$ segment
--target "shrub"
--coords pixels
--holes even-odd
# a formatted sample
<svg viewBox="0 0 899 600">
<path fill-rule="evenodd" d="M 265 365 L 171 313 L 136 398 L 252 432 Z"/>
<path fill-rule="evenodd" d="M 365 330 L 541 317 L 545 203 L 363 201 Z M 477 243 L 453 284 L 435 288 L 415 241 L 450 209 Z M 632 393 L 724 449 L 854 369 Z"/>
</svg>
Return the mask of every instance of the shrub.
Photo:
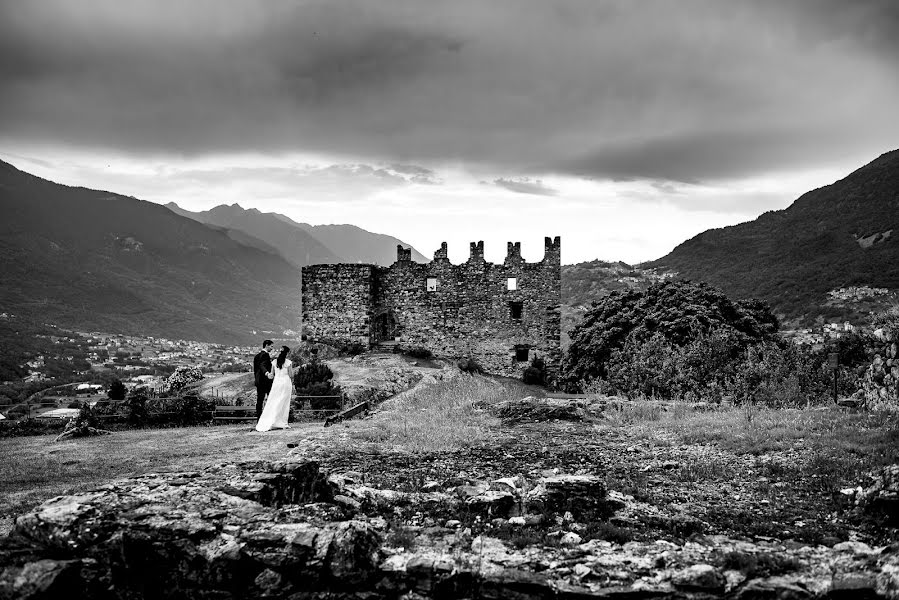
<svg viewBox="0 0 899 600">
<path fill-rule="evenodd" d="M 189 426 L 207 422 L 211 420 L 211 416 L 216 403 L 211 399 L 201 398 L 192 394 L 182 396 L 152 399 L 147 401 L 147 406 L 152 422 L 156 424 L 172 424 L 182 426 Z"/>
<path fill-rule="evenodd" d="M 411 348 L 405 351 L 405 354 L 413 358 L 427 360 L 433 358 L 433 353 L 428 349 L 420 346 Z"/>
<path fill-rule="evenodd" d="M 89 427 L 98 428 L 100 423 L 89 405 L 85 403 L 80 407 L 78 415 L 75 418 L 75 428 L 82 428 Z"/>
<path fill-rule="evenodd" d="M 842 334 L 839 338 L 830 339 L 826 344 L 824 352 L 835 352 L 839 354 L 839 361 L 841 366 L 854 367 L 870 364 L 872 358 L 869 350 L 874 341 L 867 335 L 854 331 Z"/>
<path fill-rule="evenodd" d="M 656 363 L 662 358 L 658 355 L 663 346 L 681 348 L 716 331 L 728 340 L 727 353 L 731 352 L 730 344 L 736 344 L 737 351 L 758 342 L 774 339 L 777 329 L 777 320 L 765 304 L 756 300 L 732 301 L 718 289 L 706 284 L 695 284 L 688 281 L 666 281 L 652 286 L 645 291 L 631 290 L 613 293 L 594 304 L 571 334 L 571 343 L 562 364 L 562 384 L 568 389 L 576 391 L 582 381 L 607 378 L 609 365 L 615 351 L 639 355 Z M 651 345 L 647 348 L 641 348 L 645 342 Z"/>
<path fill-rule="evenodd" d="M 524 370 L 522 378 L 524 383 L 536 385 L 545 385 L 545 363 L 543 359 L 535 356 L 532 360 L 530 365 Z"/>
<path fill-rule="evenodd" d="M 10 420 L 0 421 L 0 438 L 27 436 L 45 435 L 62 431 L 68 421 L 57 419 L 38 419 L 28 418 L 14 421 Z"/>
<path fill-rule="evenodd" d="M 107 393 L 108 398 L 112 400 L 116 400 L 120 401 L 125 399 L 127 393 L 127 389 L 123 382 L 118 379 L 114 379 L 110 384 L 109 389 Z"/>
<path fill-rule="evenodd" d="M 124 410 L 127 422 L 132 426 L 138 427 L 147 424 L 150 418 L 150 414 L 146 404 L 148 400 L 144 387 L 133 391 L 124 403 Z"/>
<path fill-rule="evenodd" d="M 879 313 L 874 316 L 872 324 L 877 329 L 883 330 L 885 336 L 891 339 L 899 338 L 899 307 L 893 307 L 885 311 Z"/>
<path fill-rule="evenodd" d="M 328 366 L 316 360 L 300 365 L 294 372 L 294 384 L 297 396 L 314 396 L 309 401 L 310 408 L 317 411 L 332 411 L 340 408 L 342 404 L 342 397 L 318 397 L 322 396 L 341 396 L 342 392 L 339 386 L 334 385 L 332 381 L 333 373 Z"/>
<path fill-rule="evenodd" d="M 169 377 L 164 384 L 164 388 L 167 392 L 172 393 L 179 392 L 192 384 L 203 380 L 203 373 L 199 368 L 193 367 L 178 367 Z"/>
<path fill-rule="evenodd" d="M 474 358 L 468 357 L 464 357 L 458 361 L 457 365 L 460 370 L 471 375 L 478 375 L 486 373 L 483 368 Z"/>
<path fill-rule="evenodd" d="M 316 384 L 327 384 L 330 388 L 330 382 L 333 377 L 333 373 L 327 365 L 316 360 L 303 364 L 294 370 L 294 386 L 298 395 L 319 395 L 310 392 Z"/>
<path fill-rule="evenodd" d="M 349 342 L 339 347 L 337 351 L 338 355 L 343 356 L 356 356 L 362 354 L 366 351 L 365 345 L 359 342 Z"/>
<path fill-rule="evenodd" d="M 658 333 L 643 342 L 630 338 L 622 349 L 613 351 L 606 365 L 606 379 L 589 382 L 587 386 L 606 393 L 676 400 L 720 402 L 725 396 L 731 396 L 736 404 L 747 402 L 774 407 L 800 407 L 826 399 L 832 375 L 824 366 L 825 357 L 823 353 L 781 341 L 760 342 L 744 347 L 740 338 L 729 331 L 716 330 L 699 336 L 685 345 L 677 346 Z M 856 384 L 854 376 L 850 377 L 851 369 L 847 367 L 841 381 L 842 389 L 853 391 Z"/>
</svg>

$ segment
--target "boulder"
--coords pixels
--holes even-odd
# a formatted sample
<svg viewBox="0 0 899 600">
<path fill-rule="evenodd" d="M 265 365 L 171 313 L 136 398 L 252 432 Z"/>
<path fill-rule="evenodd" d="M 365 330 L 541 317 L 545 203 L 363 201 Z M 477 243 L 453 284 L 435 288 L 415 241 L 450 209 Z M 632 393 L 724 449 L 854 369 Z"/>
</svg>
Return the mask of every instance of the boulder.
<svg viewBox="0 0 899 600">
<path fill-rule="evenodd" d="M 672 582 L 675 586 L 687 589 L 698 590 L 713 592 L 723 591 L 727 580 L 717 568 L 707 564 L 697 564 L 678 571 L 672 577 Z"/>
<path fill-rule="evenodd" d="M 556 475 L 539 479 L 535 487 L 528 492 L 524 499 L 526 511 L 536 513 L 556 513 L 563 514 L 567 511 L 571 511 L 576 518 L 580 519 L 587 515 L 599 516 L 612 514 L 613 510 L 606 501 L 606 487 L 603 479 L 593 475 Z"/>
<path fill-rule="evenodd" d="M 885 467 L 869 475 L 869 482 L 855 497 L 856 504 L 864 510 L 884 515 L 890 523 L 899 523 L 899 463 Z"/>
</svg>

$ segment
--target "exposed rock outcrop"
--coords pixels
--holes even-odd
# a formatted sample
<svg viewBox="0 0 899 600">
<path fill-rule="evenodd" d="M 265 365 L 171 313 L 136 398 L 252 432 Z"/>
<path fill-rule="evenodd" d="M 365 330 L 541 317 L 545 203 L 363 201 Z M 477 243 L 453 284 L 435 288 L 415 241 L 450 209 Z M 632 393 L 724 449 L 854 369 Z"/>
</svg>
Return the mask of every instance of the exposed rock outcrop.
<svg viewBox="0 0 899 600">
<path fill-rule="evenodd" d="M 823 597 L 842 594 L 899 598 L 899 548 L 841 544 L 832 548 L 734 540 L 712 535 L 679 545 L 664 541 L 617 544 L 599 539 L 584 540 L 581 518 L 620 508 L 626 512 L 627 495 L 606 493 L 602 480 L 588 476 L 560 475 L 529 482 L 519 477 L 501 478 L 489 483 L 427 484 L 428 491 L 407 493 L 366 487 L 354 473 L 327 475 L 311 460 L 223 465 L 199 472 L 146 475 L 116 482 L 88 493 L 54 498 L 31 513 L 19 517 L 10 536 L 0 543 L 0 599 L 57 597 L 60 593 L 79 598 L 374 598 L 436 598 L 459 597 L 507 598 L 582 597 L 700 598 L 723 594 L 739 598 L 770 597 Z M 560 525 L 545 540 L 523 545 L 488 535 L 473 535 L 469 525 L 489 518 L 504 526 L 540 528 L 542 521 Z M 445 527 L 397 527 L 404 515 L 413 511 L 450 516 Z"/>
</svg>

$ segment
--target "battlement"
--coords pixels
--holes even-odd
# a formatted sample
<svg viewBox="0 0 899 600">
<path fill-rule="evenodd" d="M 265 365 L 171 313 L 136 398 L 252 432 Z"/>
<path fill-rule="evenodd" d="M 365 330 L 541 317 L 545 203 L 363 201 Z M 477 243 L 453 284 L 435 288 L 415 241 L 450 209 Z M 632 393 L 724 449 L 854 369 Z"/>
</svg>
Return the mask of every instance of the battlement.
<svg viewBox="0 0 899 600">
<path fill-rule="evenodd" d="M 502 264 L 507 266 L 513 264 L 548 264 L 561 266 L 561 247 L 560 236 L 553 238 L 545 237 L 544 244 L 544 257 L 540 263 L 527 263 L 522 259 L 520 242 L 507 242 L 507 256 Z M 470 242 L 469 257 L 466 263 L 480 263 L 493 264 L 486 261 L 484 257 L 484 241 Z M 398 244 L 397 249 L 397 259 L 395 265 L 407 266 L 413 263 L 411 257 L 411 248 L 407 249 Z M 434 252 L 434 257 L 432 262 L 453 264 L 448 259 L 448 242 L 442 242 L 440 248 Z"/>
</svg>

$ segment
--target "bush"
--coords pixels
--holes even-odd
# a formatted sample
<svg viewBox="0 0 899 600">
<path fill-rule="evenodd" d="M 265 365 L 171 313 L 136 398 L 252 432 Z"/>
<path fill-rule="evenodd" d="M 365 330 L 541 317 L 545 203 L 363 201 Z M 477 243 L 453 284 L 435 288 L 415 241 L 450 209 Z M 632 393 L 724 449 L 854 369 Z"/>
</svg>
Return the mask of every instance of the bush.
<svg viewBox="0 0 899 600">
<path fill-rule="evenodd" d="M 471 375 L 478 375 L 483 374 L 486 372 L 481 365 L 473 358 L 469 357 L 465 357 L 458 361 L 457 365 L 460 370 Z"/>
<path fill-rule="evenodd" d="M 78 428 L 84 428 L 86 427 L 99 428 L 99 421 L 89 405 L 85 403 L 81 406 L 78 414 L 75 418 L 75 426 Z"/>
<path fill-rule="evenodd" d="M 366 351 L 365 345 L 359 342 L 351 342 L 342 345 L 337 351 L 339 356 L 354 356 L 362 354 Z"/>
<path fill-rule="evenodd" d="M 830 352 L 835 352 L 839 354 L 839 362 L 841 366 L 854 367 L 863 366 L 867 367 L 873 358 L 869 349 L 873 345 L 873 340 L 867 335 L 855 331 L 851 331 L 828 341 L 825 346 L 825 353 Z"/>
<path fill-rule="evenodd" d="M 688 281 L 666 281 L 652 286 L 645 291 L 631 290 L 613 293 L 594 304 L 571 334 L 571 343 L 562 365 L 562 385 L 572 391 L 577 391 L 583 382 L 609 378 L 614 354 L 618 352 L 618 363 L 629 362 L 622 355 L 667 368 L 661 353 L 664 348 L 682 348 L 711 334 L 721 335 L 726 347 L 716 349 L 729 354 L 760 342 L 774 339 L 777 329 L 777 320 L 765 304 L 755 300 L 733 301 L 717 289 L 706 284 L 695 284 Z M 636 365 L 634 373 L 623 375 L 629 378 L 640 377 L 641 365 Z M 650 383 L 649 388 L 666 387 L 661 381 L 660 386 Z M 702 348 L 693 348 L 692 353 L 701 353 Z"/>
<path fill-rule="evenodd" d="M 405 351 L 405 354 L 413 358 L 419 359 L 426 360 L 433 358 L 433 353 L 429 349 L 422 347 L 414 347 Z"/>
<path fill-rule="evenodd" d="M 727 395 L 737 404 L 748 402 L 773 407 L 800 407 L 827 401 L 833 375 L 825 366 L 825 354 L 781 341 L 760 342 L 743 349 L 741 341 L 730 332 L 715 331 L 708 335 L 703 335 L 685 346 L 676 346 L 658 334 L 643 342 L 630 339 L 623 349 L 614 351 L 606 366 L 607 377 L 591 386 L 605 393 L 652 397 L 670 400 L 704 401 L 719 402 Z M 855 378 L 848 376 L 852 370 L 847 367 L 840 379 L 843 391 L 854 392 Z"/>
<path fill-rule="evenodd" d="M 825 368 L 825 354 L 784 342 L 776 343 L 769 342 L 749 348 L 743 360 L 738 363 L 728 390 L 736 403 L 750 402 L 775 408 L 788 407 L 800 407 L 810 404 L 817 404 L 827 400 L 832 378 L 832 373 Z"/>
<path fill-rule="evenodd" d="M 124 404 L 124 410 L 128 424 L 132 426 L 139 427 L 147 424 L 150 419 L 150 414 L 147 405 L 148 398 L 145 392 L 145 388 L 141 388 L 132 392 L 128 397 Z"/>
<path fill-rule="evenodd" d="M 891 339 L 895 339 L 899 338 L 899 307 L 893 307 L 875 315 L 872 322 L 874 328 L 883 330 L 885 336 Z"/>
<path fill-rule="evenodd" d="M 121 380 L 116 379 L 111 382 L 107 393 L 107 397 L 112 400 L 124 400 L 127 393 L 127 388 Z"/>
<path fill-rule="evenodd" d="M 152 399 L 147 401 L 147 409 L 150 414 L 150 419 L 155 424 L 169 424 L 181 426 L 190 426 L 211 421 L 212 414 L 216 404 L 212 399 L 201 398 L 195 395 L 189 394 L 182 396 Z"/>
<path fill-rule="evenodd" d="M 199 368 L 193 367 L 178 367 L 166 381 L 164 385 L 165 390 L 169 393 L 174 393 L 179 392 L 192 384 L 203 380 L 203 373 Z"/>
<path fill-rule="evenodd" d="M 66 425 L 67 421 L 59 419 L 37 419 L 30 418 L 13 421 L 9 420 L 0 421 L 0 439 L 10 437 L 31 436 L 44 435 L 61 432 Z"/>
<path fill-rule="evenodd" d="M 328 366 L 316 360 L 301 365 L 294 373 L 294 384 L 297 396 L 342 396 L 342 392 L 339 386 L 334 385 L 332 381 L 333 373 Z M 342 404 L 342 397 L 311 397 L 309 401 L 310 408 L 317 411 L 332 411 L 340 408 Z"/>
<path fill-rule="evenodd" d="M 545 385 L 545 363 L 543 359 L 534 356 L 531 363 L 523 372 L 523 382 L 526 384 L 541 385 Z"/>
<path fill-rule="evenodd" d="M 294 386 L 298 395 L 317 395 L 310 392 L 315 384 L 320 384 L 324 383 L 330 385 L 330 382 L 333 377 L 333 373 L 327 365 L 316 360 L 303 364 L 294 370 Z"/>
</svg>

